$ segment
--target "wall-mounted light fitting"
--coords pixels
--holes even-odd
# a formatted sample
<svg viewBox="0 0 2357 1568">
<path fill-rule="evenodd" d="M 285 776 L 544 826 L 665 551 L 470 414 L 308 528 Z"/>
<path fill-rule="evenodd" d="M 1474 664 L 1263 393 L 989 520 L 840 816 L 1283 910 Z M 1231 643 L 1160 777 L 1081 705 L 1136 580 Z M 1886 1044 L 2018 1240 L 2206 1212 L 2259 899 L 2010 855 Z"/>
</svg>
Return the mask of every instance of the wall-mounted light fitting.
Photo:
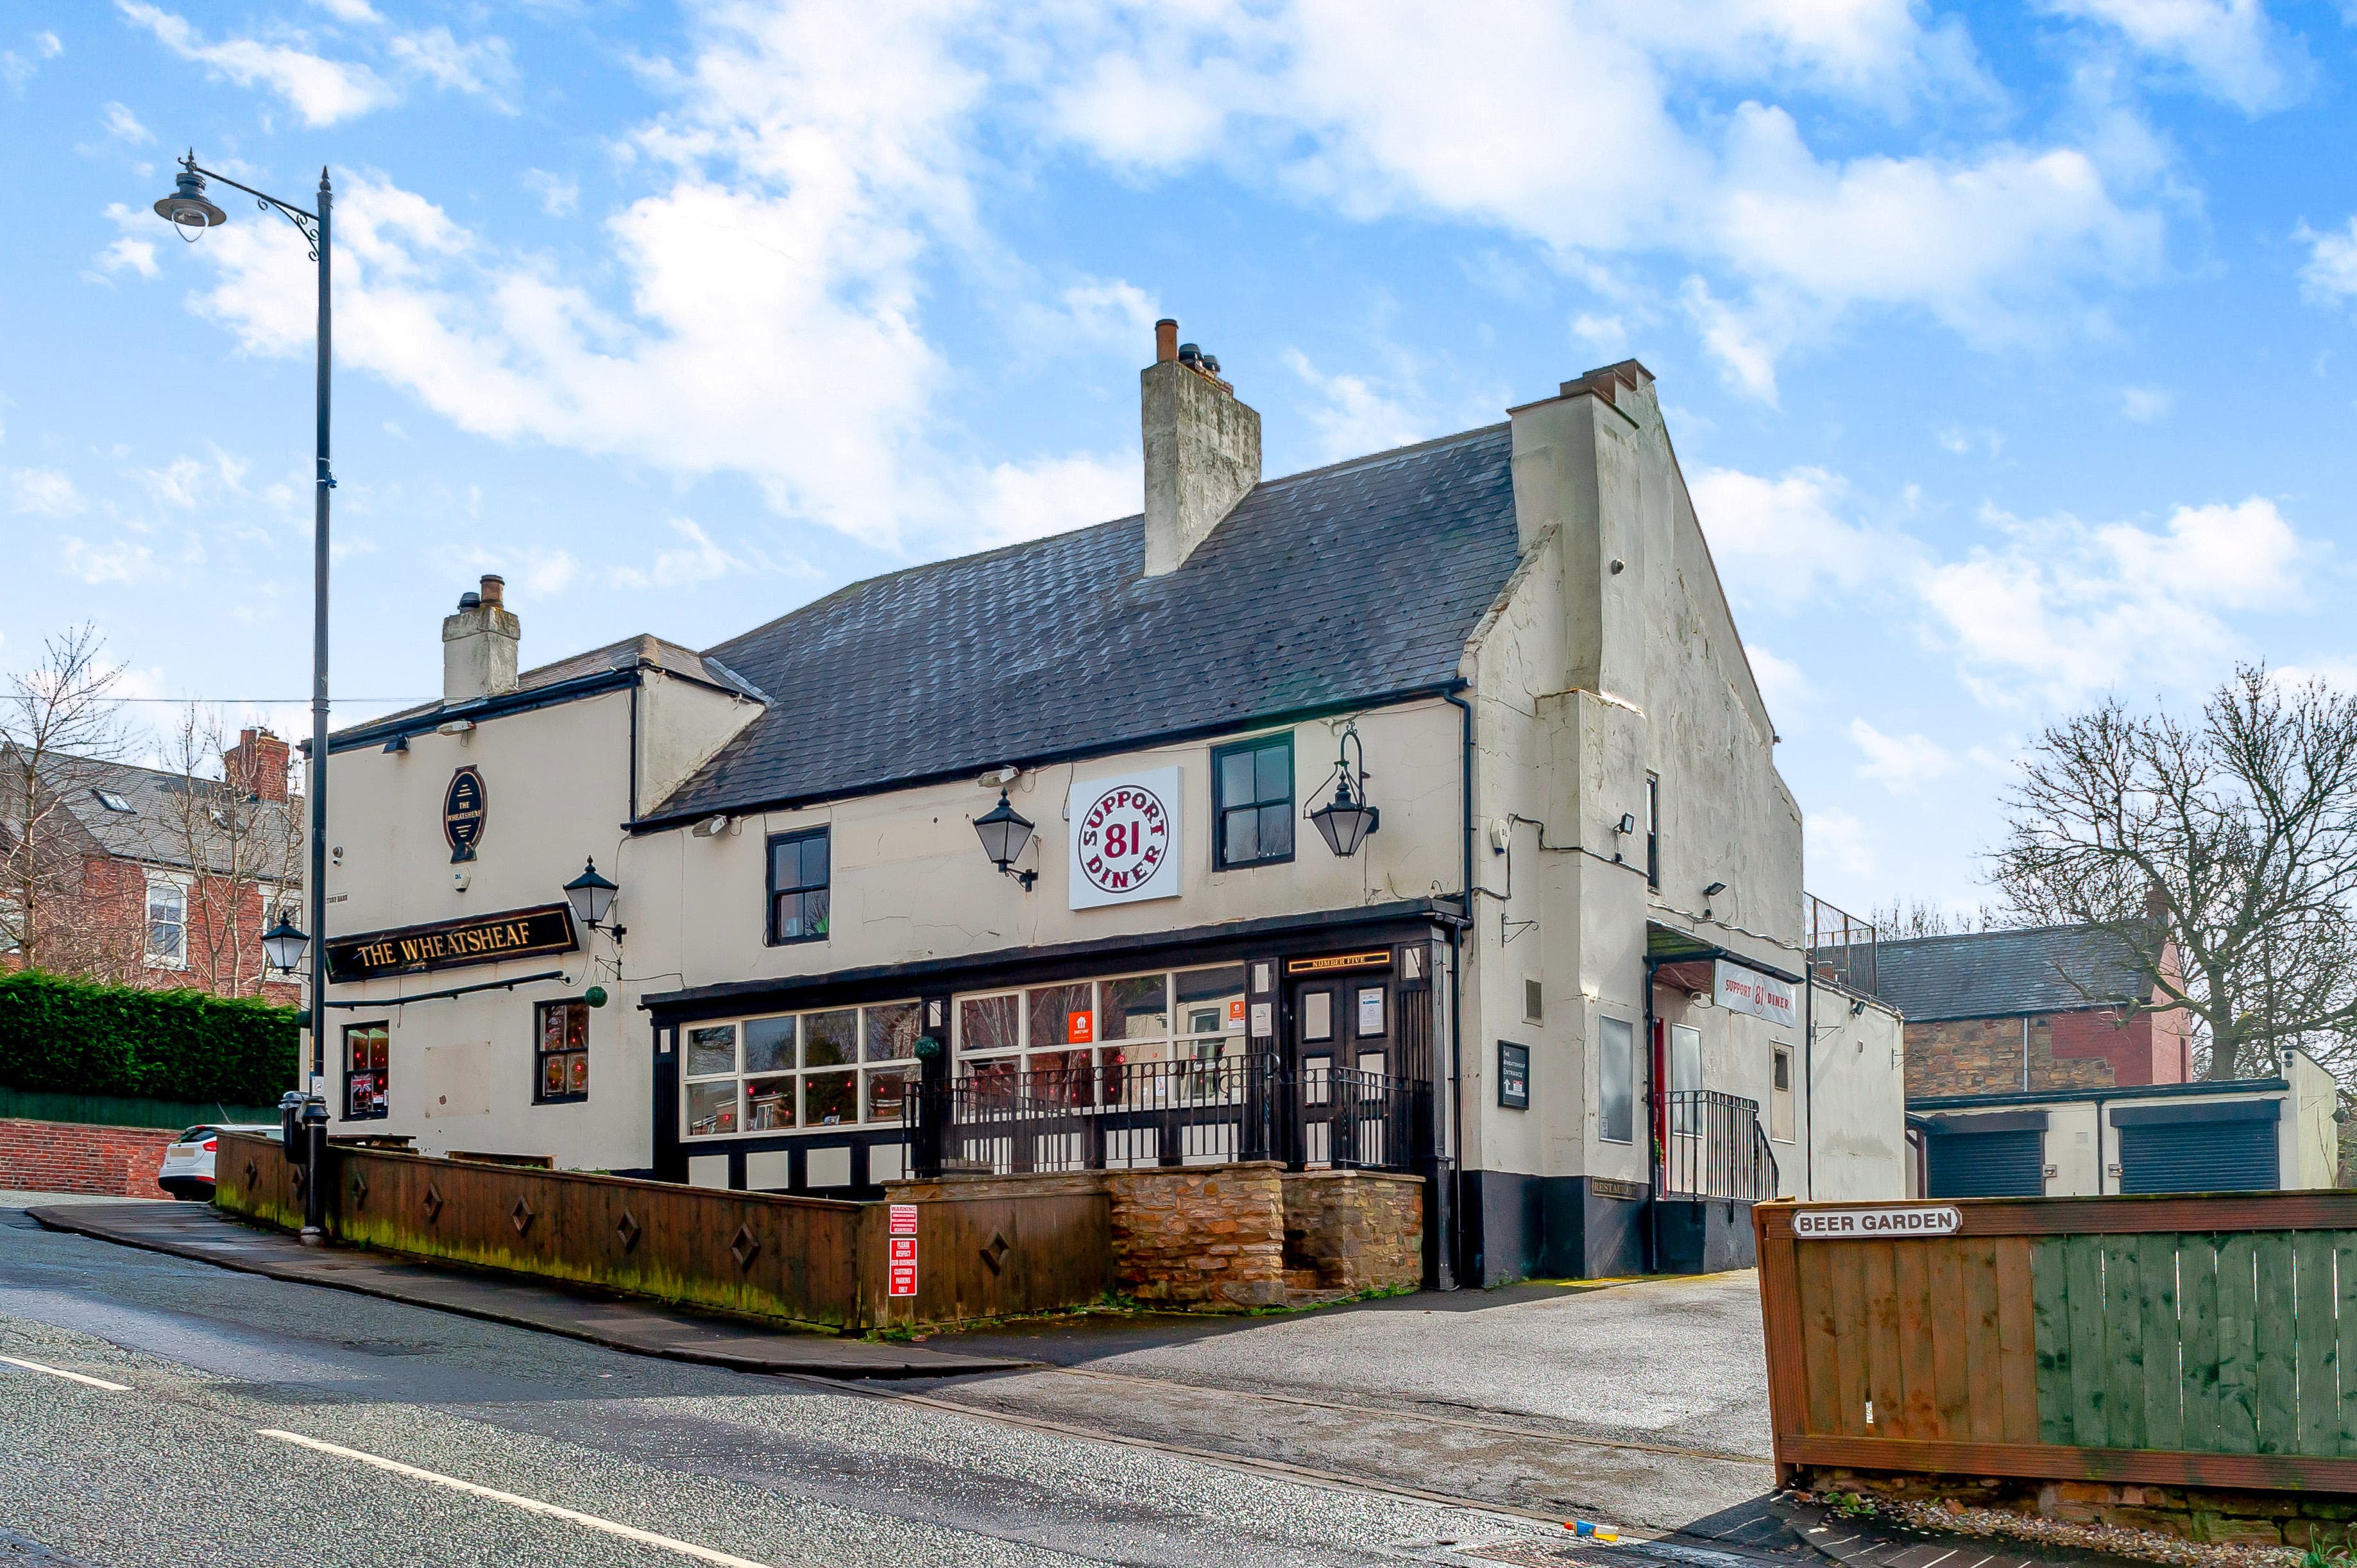
<svg viewBox="0 0 2357 1568">
<path fill-rule="evenodd" d="M 1624 836 L 1633 833 L 1636 828 L 1636 820 L 1633 814 L 1624 812 L 1614 826 L 1614 832 L 1619 835 Z"/>
<path fill-rule="evenodd" d="M 436 725 L 436 733 L 446 736 L 463 736 L 472 731 L 476 726 L 474 721 L 467 719 L 457 719 Z"/>
<path fill-rule="evenodd" d="M 1335 794 L 1331 800 L 1308 814 L 1334 854 L 1346 858 L 1354 854 L 1366 838 L 1379 828 L 1380 811 L 1365 801 L 1363 745 L 1352 725 L 1345 727 L 1339 740 Z M 1359 748 L 1359 764 L 1355 776 L 1350 765 L 1350 748 L 1354 743 Z"/>
<path fill-rule="evenodd" d="M 1012 863 L 1020 856 L 1033 836 L 1035 824 L 1014 810 L 1003 787 L 998 803 L 973 823 L 987 856 L 1001 874 L 1015 878 L 1028 893 L 1039 876 L 1036 870 L 1016 871 Z"/>
</svg>

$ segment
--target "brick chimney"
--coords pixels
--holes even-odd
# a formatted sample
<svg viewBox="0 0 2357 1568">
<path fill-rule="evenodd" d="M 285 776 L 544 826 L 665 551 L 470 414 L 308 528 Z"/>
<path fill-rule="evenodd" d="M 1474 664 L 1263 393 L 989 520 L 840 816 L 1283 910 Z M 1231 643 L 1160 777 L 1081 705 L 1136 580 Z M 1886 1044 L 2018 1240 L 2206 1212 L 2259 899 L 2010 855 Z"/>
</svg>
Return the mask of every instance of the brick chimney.
<svg viewBox="0 0 2357 1568">
<path fill-rule="evenodd" d="M 520 621 L 503 604 L 504 581 L 500 575 L 483 575 L 479 591 L 462 594 L 457 611 L 443 622 L 445 703 L 455 703 L 511 693 L 517 689 Z"/>
<path fill-rule="evenodd" d="M 231 787 L 259 801 L 285 803 L 288 799 L 290 745 L 268 729 L 249 727 L 242 730 L 239 742 L 224 753 L 224 776 Z"/>
<path fill-rule="evenodd" d="M 1218 376 L 1218 362 L 1193 345 L 1178 343 L 1178 322 L 1167 318 L 1157 323 L 1157 361 L 1142 372 L 1142 422 L 1145 464 L 1146 575 L 1174 572 L 1261 479 L 1260 415 L 1234 397 L 1232 387 Z"/>
</svg>

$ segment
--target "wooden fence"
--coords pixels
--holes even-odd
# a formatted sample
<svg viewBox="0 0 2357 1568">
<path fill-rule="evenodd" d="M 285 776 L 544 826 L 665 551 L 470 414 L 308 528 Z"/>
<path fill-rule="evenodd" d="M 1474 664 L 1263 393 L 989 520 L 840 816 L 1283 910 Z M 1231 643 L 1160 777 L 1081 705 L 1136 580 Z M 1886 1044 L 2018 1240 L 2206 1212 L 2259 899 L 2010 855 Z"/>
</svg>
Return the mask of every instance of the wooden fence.
<svg viewBox="0 0 2357 1568">
<path fill-rule="evenodd" d="M 1062 1194 L 920 1203 L 917 1294 L 888 1295 L 888 1206 L 735 1191 L 347 1147 L 329 1149 L 328 1228 L 337 1240 L 378 1250 L 815 1328 L 856 1331 L 887 1325 L 941 1324 L 1071 1306 L 1100 1299 L 1112 1283 L 1107 1201 L 1102 1194 Z M 289 1230 L 303 1223 L 301 1169 L 270 1136 L 223 1134 L 216 1157 L 218 1206 Z"/>
<path fill-rule="evenodd" d="M 2241 1196 L 1969 1200 L 1942 1204 L 1762 1204 L 1755 1209 L 1776 1458 L 1783 1476 L 1800 1466 L 2357 1494 L 2357 1194 L 2318 1192 Z M 1900 1231 L 1859 1217 L 1855 1235 L 1809 1235 L 1845 1216 L 1922 1216 L 1948 1209 L 1960 1216 L 1951 1234 Z"/>
</svg>

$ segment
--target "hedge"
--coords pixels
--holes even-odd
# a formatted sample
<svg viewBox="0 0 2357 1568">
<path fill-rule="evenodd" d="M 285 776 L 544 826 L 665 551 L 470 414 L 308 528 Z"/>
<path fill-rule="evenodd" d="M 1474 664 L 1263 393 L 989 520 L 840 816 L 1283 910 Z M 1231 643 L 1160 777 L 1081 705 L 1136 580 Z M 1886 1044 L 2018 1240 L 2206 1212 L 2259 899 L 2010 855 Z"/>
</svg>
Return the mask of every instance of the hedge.
<svg viewBox="0 0 2357 1568">
<path fill-rule="evenodd" d="M 192 989 L 152 990 L 108 987 L 35 971 L 0 975 L 0 1086 L 27 1091 L 131 1097 L 181 1101 L 270 1105 L 296 1083 L 299 1056 L 296 1011 L 257 1000 L 220 998 Z"/>
</svg>

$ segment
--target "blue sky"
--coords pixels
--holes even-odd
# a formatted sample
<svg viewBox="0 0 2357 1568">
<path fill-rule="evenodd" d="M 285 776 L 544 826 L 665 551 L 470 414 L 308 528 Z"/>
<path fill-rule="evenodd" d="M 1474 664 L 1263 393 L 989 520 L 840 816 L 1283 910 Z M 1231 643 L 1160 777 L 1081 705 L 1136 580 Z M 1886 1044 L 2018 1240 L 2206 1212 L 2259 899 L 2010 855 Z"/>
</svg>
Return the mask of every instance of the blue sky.
<svg viewBox="0 0 2357 1568">
<path fill-rule="evenodd" d="M 187 246 L 149 212 L 180 148 L 249 184 L 306 199 L 328 164 L 339 188 L 337 681 L 339 722 L 438 691 L 438 618 L 480 572 L 503 570 L 534 663 L 641 629 L 705 645 L 865 575 L 1136 509 L 1136 380 L 1156 316 L 1175 315 L 1262 413 L 1271 475 L 1485 423 L 1587 368 L 1634 354 L 1652 370 L 1810 823 L 1810 886 L 1854 909 L 1900 896 L 1969 907 L 2011 758 L 2046 717 L 2101 697 L 2187 703 L 2242 659 L 2357 679 L 2347 628 L 2357 305 L 2356 9 L 2238 0 L 2080 0 L 1958 9 L 1887 0 L 1706 0 L 1449 6 L 1364 0 L 943 3 L 147 4 L 12 5 L 0 38 L 0 125 L 14 156 L 0 372 L 0 664 L 25 666 L 46 633 L 94 620 L 141 695 L 215 700 L 296 732 L 307 682 L 312 281 L 292 228 L 217 188 L 232 223 Z"/>
</svg>

